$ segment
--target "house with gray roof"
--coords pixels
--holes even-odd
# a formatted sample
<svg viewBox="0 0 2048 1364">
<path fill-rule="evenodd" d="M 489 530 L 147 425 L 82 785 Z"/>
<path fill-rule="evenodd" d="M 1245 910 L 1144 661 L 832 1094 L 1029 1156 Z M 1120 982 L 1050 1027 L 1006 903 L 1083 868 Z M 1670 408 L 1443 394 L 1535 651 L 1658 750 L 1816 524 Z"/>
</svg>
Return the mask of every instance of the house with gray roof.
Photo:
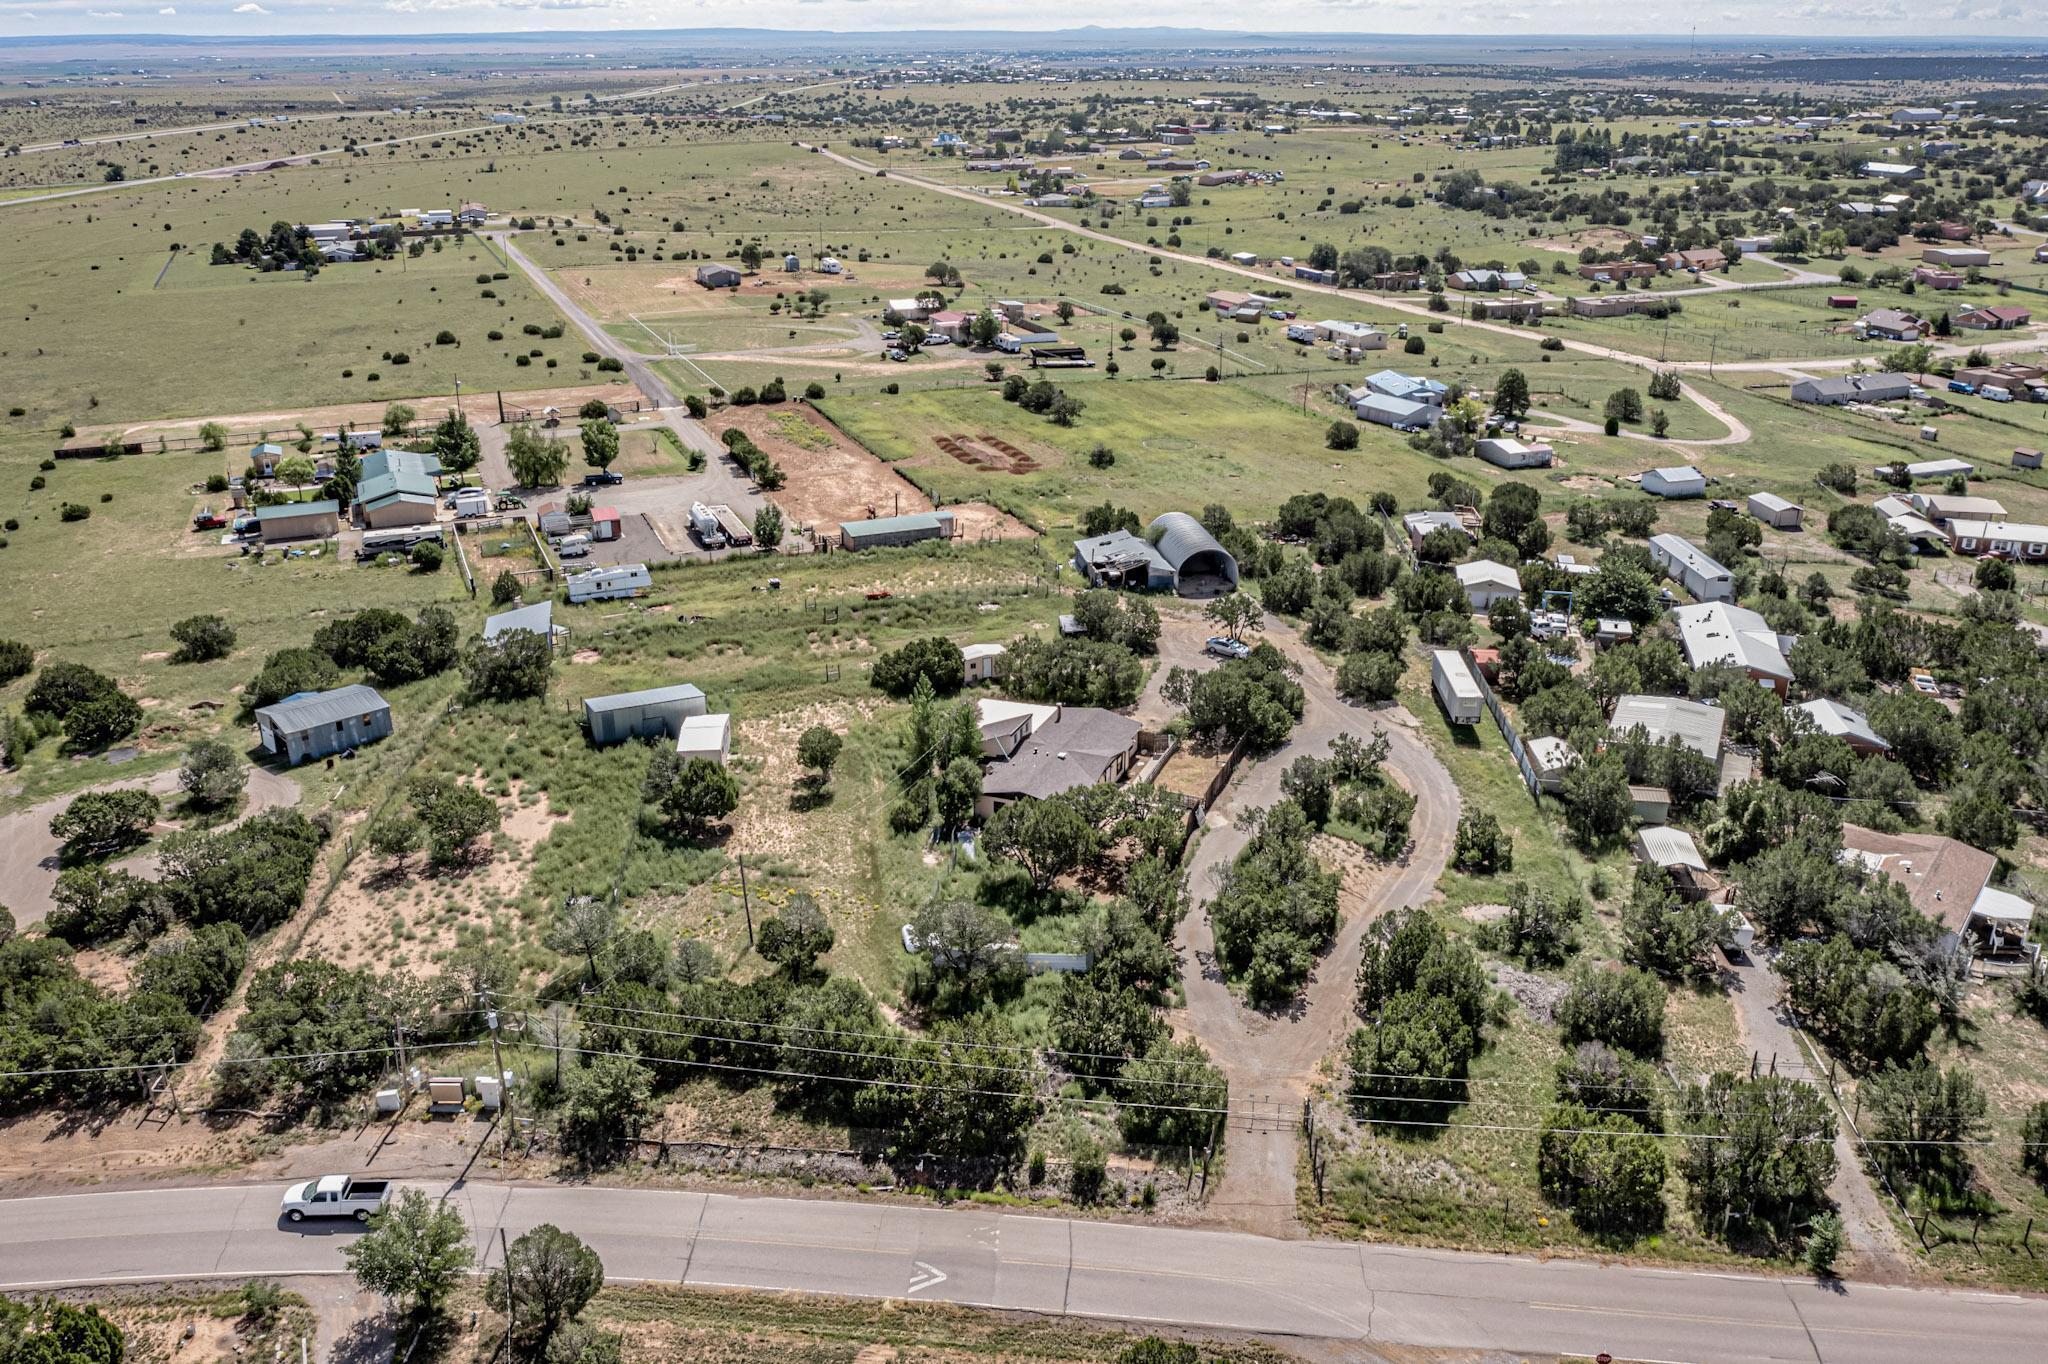
<svg viewBox="0 0 2048 1364">
<path fill-rule="evenodd" d="M 1092 585 L 1102 587 L 1168 590 L 1174 586 L 1175 569 L 1147 539 L 1122 528 L 1103 535 L 1081 539 L 1076 542 L 1073 559 L 1075 566 Z"/>
<path fill-rule="evenodd" d="M 1137 721 L 1111 711 L 1090 707 L 1060 706 L 1002 758 L 988 764 L 976 812 L 984 817 L 1019 799 L 1043 799 L 1076 789 L 1124 779 L 1136 756 L 1141 727 Z"/>
<path fill-rule="evenodd" d="M 1858 402 L 1886 402 L 1903 401 L 1911 397 L 1912 383 L 1905 375 L 1873 373 L 1797 380 L 1792 385 L 1790 395 L 1793 401 L 1824 405 L 1842 405 Z"/>
<path fill-rule="evenodd" d="M 326 691 L 297 694 L 255 711 L 259 744 L 266 752 L 294 765 L 308 760 L 346 752 L 389 736 L 393 732 L 390 708 L 381 695 L 369 686 L 357 684 Z"/>
<path fill-rule="evenodd" d="M 1619 738 L 1640 727 L 1654 744 L 1674 737 L 1710 760 L 1719 762 L 1726 716 L 1720 708 L 1684 698 L 1631 694 L 1618 697 L 1609 727 L 1610 733 Z"/>
<path fill-rule="evenodd" d="M 1442 415 L 1442 409 L 1430 403 L 1376 394 L 1370 394 L 1353 402 L 1353 412 L 1359 419 L 1406 432 L 1420 431 L 1433 427 Z"/>
<path fill-rule="evenodd" d="M 1794 672 L 1786 656 L 1794 637 L 1778 634 L 1759 613 L 1727 601 L 1716 601 L 1678 608 L 1671 613 L 1678 627 L 1687 661 L 1696 669 L 1725 665 L 1741 668 L 1751 680 L 1774 691 L 1781 699 L 1788 693 Z"/>
<path fill-rule="evenodd" d="M 1892 748 L 1889 742 L 1876 732 L 1864 713 L 1830 699 L 1817 699 L 1792 707 L 1819 733 L 1843 739 L 1859 754 L 1888 754 Z"/>
</svg>

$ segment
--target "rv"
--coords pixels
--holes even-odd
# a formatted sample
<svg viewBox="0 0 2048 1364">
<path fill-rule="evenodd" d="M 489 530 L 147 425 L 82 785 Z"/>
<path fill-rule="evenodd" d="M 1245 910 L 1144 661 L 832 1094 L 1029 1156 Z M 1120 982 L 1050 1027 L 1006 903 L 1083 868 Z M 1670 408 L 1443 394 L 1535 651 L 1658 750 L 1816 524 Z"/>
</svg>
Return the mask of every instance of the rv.
<svg viewBox="0 0 2048 1364">
<path fill-rule="evenodd" d="M 358 558 L 365 561 L 374 559 L 386 553 L 408 554 L 417 543 L 430 541 L 438 544 L 442 542 L 442 528 L 436 524 L 424 524 L 381 530 L 365 531 L 358 552 Z"/>
<path fill-rule="evenodd" d="M 556 545 L 558 556 L 563 559 L 587 557 L 591 551 L 591 538 L 588 534 L 577 533 L 562 538 Z"/>
<path fill-rule="evenodd" d="M 651 587 L 651 577 L 644 564 L 626 564 L 613 567 L 596 569 L 570 576 L 567 580 L 568 599 L 572 603 L 632 598 Z"/>
</svg>

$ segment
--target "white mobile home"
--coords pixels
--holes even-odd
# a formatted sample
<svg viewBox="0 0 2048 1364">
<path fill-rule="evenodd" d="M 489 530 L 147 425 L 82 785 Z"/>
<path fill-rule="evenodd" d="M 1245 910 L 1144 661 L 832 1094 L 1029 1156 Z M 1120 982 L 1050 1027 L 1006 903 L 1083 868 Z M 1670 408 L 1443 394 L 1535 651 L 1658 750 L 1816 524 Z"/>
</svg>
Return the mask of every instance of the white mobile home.
<svg viewBox="0 0 2048 1364">
<path fill-rule="evenodd" d="M 1649 543 L 1650 558 L 1700 602 L 1729 601 L 1734 595 L 1733 575 L 1730 571 L 1685 539 L 1674 534 L 1664 533 L 1652 537 Z"/>
<path fill-rule="evenodd" d="M 567 580 L 568 600 L 572 603 L 630 598 L 651 587 L 651 576 L 644 564 L 625 564 L 612 567 L 596 569 L 570 576 Z"/>
<path fill-rule="evenodd" d="M 1432 677 L 1435 694 L 1453 724 L 1473 725 L 1479 723 L 1484 714 L 1484 704 L 1479 685 L 1462 655 L 1456 650 L 1439 649 L 1432 651 Z"/>
</svg>

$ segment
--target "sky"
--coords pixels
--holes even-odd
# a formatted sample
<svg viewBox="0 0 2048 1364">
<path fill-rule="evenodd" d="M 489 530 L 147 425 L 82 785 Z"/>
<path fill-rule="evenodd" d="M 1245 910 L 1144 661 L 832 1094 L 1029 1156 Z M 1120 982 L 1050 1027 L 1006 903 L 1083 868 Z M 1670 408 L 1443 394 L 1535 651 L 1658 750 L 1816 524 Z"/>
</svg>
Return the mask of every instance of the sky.
<svg viewBox="0 0 2048 1364">
<path fill-rule="evenodd" d="M 1265 33 L 1683 34 L 1695 24 L 1711 35 L 1870 36 L 1949 32 L 1951 23 L 1990 25 L 1976 31 L 2005 39 L 2048 34 L 2048 4 L 1995 0 L 1948 0 L 1909 6 L 1905 0 L 1730 0 L 1704 5 L 1677 0 L 1439 0 L 1423 7 L 1384 0 L 1271 0 L 1253 7 L 1236 0 L 1124 0 L 1110 8 L 1095 0 L 1043 0 L 1029 7 L 977 0 L 934 7 L 928 0 L 350 0 L 180 0 L 136 5 L 124 0 L 0 0 L 0 36 L 100 34 L 274 35 L 349 33 L 420 33 L 735 27 L 874 32 L 910 28 L 1046 30 L 1096 25 L 1201 27 L 1240 32 L 1254 26 Z"/>
</svg>

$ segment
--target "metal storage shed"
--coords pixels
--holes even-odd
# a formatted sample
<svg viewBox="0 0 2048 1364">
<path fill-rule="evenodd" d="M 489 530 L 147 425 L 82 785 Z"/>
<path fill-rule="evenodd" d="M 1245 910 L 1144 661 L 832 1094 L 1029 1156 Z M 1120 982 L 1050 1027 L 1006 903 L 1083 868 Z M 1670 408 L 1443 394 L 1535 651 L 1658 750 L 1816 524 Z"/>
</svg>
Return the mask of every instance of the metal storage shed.
<svg viewBox="0 0 2048 1364">
<path fill-rule="evenodd" d="M 605 745 L 639 737 L 677 737 L 686 718 L 706 714 L 707 706 L 703 691 L 689 683 L 672 686 L 585 699 L 584 720 L 593 744 Z"/>
<path fill-rule="evenodd" d="M 268 753 L 284 757 L 290 765 L 344 751 L 388 737 L 393 730 L 389 705 L 373 688 L 358 684 L 323 692 L 301 693 L 255 711 L 259 742 Z"/>
<path fill-rule="evenodd" d="M 1219 577 L 1234 589 L 1239 581 L 1238 567 L 1233 557 L 1191 516 L 1182 512 L 1167 512 L 1155 519 L 1148 528 L 1146 538 L 1174 570 L 1176 591 L 1187 591 L 1189 578 Z"/>
</svg>

